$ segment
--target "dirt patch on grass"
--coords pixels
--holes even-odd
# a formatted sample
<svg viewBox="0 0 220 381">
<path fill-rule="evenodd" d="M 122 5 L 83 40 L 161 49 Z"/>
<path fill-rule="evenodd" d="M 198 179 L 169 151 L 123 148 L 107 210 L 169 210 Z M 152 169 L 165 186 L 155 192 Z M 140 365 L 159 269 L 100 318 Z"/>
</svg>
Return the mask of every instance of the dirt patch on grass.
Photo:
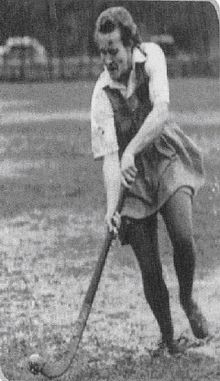
<svg viewBox="0 0 220 381">
<path fill-rule="evenodd" d="M 37 169 L 41 167 L 45 163 L 41 161 L 36 162 L 24 160 L 18 161 L 9 160 L 5 160 L 0 163 L 0 171 L 2 176 L 5 177 L 9 177 L 14 178 L 23 176 L 27 176 L 27 171 L 32 171 L 33 169 Z"/>
</svg>

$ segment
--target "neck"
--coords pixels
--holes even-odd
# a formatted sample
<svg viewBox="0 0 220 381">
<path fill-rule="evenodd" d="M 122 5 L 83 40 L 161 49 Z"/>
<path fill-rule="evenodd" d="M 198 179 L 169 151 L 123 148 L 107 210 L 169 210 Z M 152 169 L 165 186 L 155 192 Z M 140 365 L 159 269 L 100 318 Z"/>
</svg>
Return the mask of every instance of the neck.
<svg viewBox="0 0 220 381">
<path fill-rule="evenodd" d="M 122 74 L 118 80 L 118 82 L 122 83 L 123 85 L 127 86 L 129 78 L 131 72 L 131 68 L 129 68 L 126 72 Z"/>
</svg>

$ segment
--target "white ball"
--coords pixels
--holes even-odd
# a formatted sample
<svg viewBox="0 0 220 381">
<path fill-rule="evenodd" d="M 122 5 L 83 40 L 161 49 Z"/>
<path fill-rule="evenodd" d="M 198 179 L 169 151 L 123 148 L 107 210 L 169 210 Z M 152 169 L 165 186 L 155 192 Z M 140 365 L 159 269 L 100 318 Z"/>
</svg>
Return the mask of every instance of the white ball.
<svg viewBox="0 0 220 381">
<path fill-rule="evenodd" d="M 42 357 L 38 354 L 34 353 L 36 354 L 33 354 L 30 356 L 29 361 L 34 363 L 37 362 L 37 363 L 42 361 Z"/>
<path fill-rule="evenodd" d="M 45 363 L 45 362 L 42 357 L 38 354 L 33 354 L 29 357 L 28 366 L 31 373 L 36 375 L 40 373 Z"/>
</svg>

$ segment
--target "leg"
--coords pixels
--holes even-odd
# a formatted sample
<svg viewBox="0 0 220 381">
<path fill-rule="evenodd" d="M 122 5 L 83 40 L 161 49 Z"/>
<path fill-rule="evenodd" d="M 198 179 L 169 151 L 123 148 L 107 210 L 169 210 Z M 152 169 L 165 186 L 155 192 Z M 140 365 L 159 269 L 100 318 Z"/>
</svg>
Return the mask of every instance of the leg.
<svg viewBox="0 0 220 381">
<path fill-rule="evenodd" d="M 191 195 L 182 188 L 181 188 L 168 200 L 161 210 L 161 213 L 165 222 L 174 250 L 174 264 L 179 283 L 179 288 L 180 302 L 189 320 L 194 335 L 198 338 L 205 338 L 208 334 L 208 330 L 206 322 L 196 303 L 192 300 L 193 283 L 195 267 L 195 245 L 193 236 L 192 217 L 192 206 Z"/>
<path fill-rule="evenodd" d="M 162 340 L 167 344 L 168 348 L 171 347 L 173 340 L 173 329 L 170 311 L 168 291 L 162 276 L 162 269 L 159 257 L 157 234 L 157 218 L 156 215 L 151 218 L 139 221 L 129 220 L 128 229 L 128 233 L 129 241 L 136 256 L 139 264 L 142 275 L 145 297 L 150 306 L 159 325 L 162 335 Z"/>
</svg>

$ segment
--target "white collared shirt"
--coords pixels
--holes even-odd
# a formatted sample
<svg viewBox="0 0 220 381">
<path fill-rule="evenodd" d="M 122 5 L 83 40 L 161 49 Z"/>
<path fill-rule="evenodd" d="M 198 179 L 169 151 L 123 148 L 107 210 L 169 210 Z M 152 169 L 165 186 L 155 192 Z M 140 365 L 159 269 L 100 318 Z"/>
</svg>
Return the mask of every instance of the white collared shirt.
<svg viewBox="0 0 220 381">
<path fill-rule="evenodd" d="M 132 57 L 132 67 L 127 86 L 112 80 L 106 68 L 104 69 L 96 83 L 92 96 L 91 107 L 91 124 L 92 150 L 95 160 L 104 156 L 118 151 L 118 146 L 114 122 L 114 116 L 111 104 L 106 93 L 103 89 L 106 86 L 119 89 L 124 98 L 129 98 L 135 90 L 136 83 L 135 66 L 136 63 L 145 62 L 145 68 L 146 72 L 149 77 L 149 91 L 150 99 L 153 105 L 162 102 L 169 103 L 169 86 L 168 82 L 166 60 L 163 52 L 159 45 L 150 42 L 150 43 L 141 43 L 141 50 L 137 48 L 134 49 Z"/>
</svg>

